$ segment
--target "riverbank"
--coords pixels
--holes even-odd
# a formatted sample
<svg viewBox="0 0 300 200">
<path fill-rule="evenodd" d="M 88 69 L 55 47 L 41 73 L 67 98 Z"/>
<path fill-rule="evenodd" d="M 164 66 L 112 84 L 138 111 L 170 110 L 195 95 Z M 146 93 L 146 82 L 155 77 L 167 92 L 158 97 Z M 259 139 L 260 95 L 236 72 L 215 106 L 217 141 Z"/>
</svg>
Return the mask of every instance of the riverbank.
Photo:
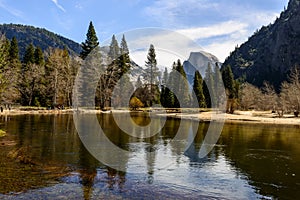
<svg viewBox="0 0 300 200">
<path fill-rule="evenodd" d="M 209 111 L 211 112 L 203 112 L 195 114 L 182 113 L 178 113 L 166 114 L 166 116 L 170 117 L 186 119 L 204 121 L 224 121 L 227 123 L 246 123 L 267 124 L 272 124 L 293 125 L 300 125 L 300 118 L 293 117 L 295 116 L 293 115 L 287 115 L 289 114 L 284 115 L 284 117 L 279 118 L 277 114 L 273 113 L 270 111 L 235 111 L 235 113 L 234 114 L 220 113 Z"/>
<path fill-rule="evenodd" d="M 211 111 L 206 111 L 198 113 L 199 112 L 190 112 L 193 110 L 191 109 L 187 110 L 183 110 L 182 114 L 179 112 L 175 112 L 161 113 L 158 109 L 158 111 L 154 110 L 153 112 L 157 112 L 157 116 L 165 116 L 174 118 L 178 118 L 190 120 L 205 121 L 224 121 L 230 123 L 248 123 L 267 124 L 300 125 L 300 118 L 296 118 L 291 113 L 290 115 L 286 114 L 283 117 L 279 118 L 277 114 L 270 111 L 237 111 L 233 114 L 228 114 Z M 53 114 L 71 114 L 75 111 L 72 109 L 57 110 L 35 109 L 29 109 L 25 110 L 19 109 L 14 109 L 10 110 L 4 110 L 0 115 L 12 115 L 35 114 L 40 114 L 44 115 Z M 116 113 L 129 112 L 131 111 L 125 110 L 113 110 L 109 111 L 93 110 L 79 110 L 79 112 L 90 113 L 108 113 L 112 112 Z M 140 112 L 146 112 L 150 110 L 145 110 Z"/>
</svg>

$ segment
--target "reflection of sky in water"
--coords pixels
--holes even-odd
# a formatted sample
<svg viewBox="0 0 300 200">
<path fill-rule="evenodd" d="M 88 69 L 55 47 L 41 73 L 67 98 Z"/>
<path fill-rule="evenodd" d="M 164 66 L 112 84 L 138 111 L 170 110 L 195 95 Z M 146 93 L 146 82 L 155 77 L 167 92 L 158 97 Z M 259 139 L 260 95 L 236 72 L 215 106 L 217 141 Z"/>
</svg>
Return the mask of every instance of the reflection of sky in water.
<svg viewBox="0 0 300 200">
<path fill-rule="evenodd" d="M 298 174 L 299 168 L 299 127 L 293 127 L 275 126 L 226 124 L 218 143 L 210 154 L 203 159 L 197 158 L 206 127 L 201 124 L 194 142 L 185 152 L 183 146 L 171 144 L 174 135 L 169 131 L 178 125 L 179 120 L 167 120 L 168 128 L 159 135 L 149 139 L 134 139 L 126 137 L 118 137 L 109 117 L 102 122 L 103 127 L 107 127 L 113 135 L 112 139 L 121 143 L 125 149 L 131 150 L 127 160 L 124 164 L 127 168 L 128 172 L 118 172 L 103 165 L 96 161 L 84 151 L 76 132 L 71 131 L 73 126 L 71 115 L 60 115 L 58 117 L 48 116 L 14 116 L 10 120 L 1 124 L 0 129 L 5 125 L 7 132 L 15 136 L 18 145 L 33 145 L 32 152 L 36 158 L 45 157 L 60 166 L 70 166 L 72 172 L 65 177 L 56 179 L 41 185 L 32 185 L 21 192 L 17 190 L 17 194 L 10 196 L 0 195 L 0 199 L 42 199 L 46 198 L 59 199 L 80 199 L 87 196 L 95 198 L 100 197 L 105 199 L 126 198 L 137 197 L 147 199 L 154 199 L 158 196 L 162 198 L 197 199 L 205 198 L 228 199 L 250 199 L 274 197 L 284 197 L 291 199 L 299 195 L 299 178 Z M 25 181 L 26 178 L 31 179 L 36 175 L 40 180 L 44 177 L 37 174 L 27 177 L 16 177 L 4 168 L 0 168 L 0 173 L 16 182 Z M 0 157 L 1 164 L 5 161 L 4 157 Z M 1 186 L 6 182 L 0 179 Z M 70 126 L 67 132 L 67 122 Z M 181 120 L 183 124 L 188 121 Z M 11 188 L 12 193 L 16 188 Z M 154 154 L 146 153 L 150 151 Z"/>
</svg>

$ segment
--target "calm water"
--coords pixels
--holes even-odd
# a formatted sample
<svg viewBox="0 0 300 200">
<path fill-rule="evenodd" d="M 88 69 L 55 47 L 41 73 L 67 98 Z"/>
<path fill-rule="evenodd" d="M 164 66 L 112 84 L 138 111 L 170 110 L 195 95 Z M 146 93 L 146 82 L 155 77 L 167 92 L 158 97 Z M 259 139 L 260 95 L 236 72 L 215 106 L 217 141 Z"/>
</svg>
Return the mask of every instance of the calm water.
<svg viewBox="0 0 300 200">
<path fill-rule="evenodd" d="M 73 115 L 41 115 L 1 116 L 0 127 L 8 132 L 8 136 L 0 139 L 0 199 L 143 199 L 274 199 L 296 199 L 300 197 L 300 126 L 287 126 L 243 124 L 225 124 L 222 134 L 213 150 L 207 157 L 201 159 L 197 156 L 209 124 L 175 119 L 168 119 L 164 127 L 160 133 L 150 138 L 141 139 L 124 134 L 116 125 L 110 114 L 103 114 L 98 116 L 100 125 L 113 143 L 121 148 L 130 152 L 126 158 L 124 166 L 128 171 L 117 171 L 97 161 L 85 148 L 78 136 L 73 121 Z M 171 143 L 180 125 L 188 130 L 197 128 L 197 134 L 190 147 L 184 151 Z M 142 116 L 132 116 L 136 124 L 145 125 L 149 124 L 149 118 Z M 145 161 L 147 165 L 146 171 L 141 170 L 139 162 Z M 170 165 L 161 168 L 161 163 L 166 162 L 166 157 Z M 146 152 L 152 152 L 150 157 Z M 122 113 L 118 116 L 122 119 Z"/>
</svg>

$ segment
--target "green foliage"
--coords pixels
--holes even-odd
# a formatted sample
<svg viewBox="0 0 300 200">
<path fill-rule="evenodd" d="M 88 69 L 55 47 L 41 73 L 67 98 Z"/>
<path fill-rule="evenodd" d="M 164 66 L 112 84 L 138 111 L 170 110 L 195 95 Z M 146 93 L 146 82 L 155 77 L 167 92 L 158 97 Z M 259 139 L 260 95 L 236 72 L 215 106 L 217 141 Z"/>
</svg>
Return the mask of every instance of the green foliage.
<svg viewBox="0 0 300 200">
<path fill-rule="evenodd" d="M 81 46 L 82 46 L 82 51 L 80 53 L 80 57 L 83 59 L 85 59 L 92 50 L 99 45 L 98 39 L 92 22 L 90 22 L 88 29 L 88 31 L 86 35 L 86 39 L 85 42 L 83 42 Z"/>
<path fill-rule="evenodd" d="M 109 48 L 109 50 L 108 55 L 112 62 L 115 62 L 118 58 L 120 55 L 120 48 L 118 44 L 118 42 L 115 37 L 115 35 L 113 35 L 112 38 Z M 124 46 L 123 48 L 125 48 Z"/>
<path fill-rule="evenodd" d="M 17 37 L 13 37 L 10 44 L 9 53 L 9 58 L 10 62 L 12 62 L 18 60 L 19 60 L 19 51 L 18 42 L 16 38 Z"/>
<path fill-rule="evenodd" d="M 227 65 L 227 66 L 223 68 L 222 75 L 222 77 L 225 89 L 226 89 L 228 98 L 231 99 L 238 97 L 236 95 L 235 81 L 234 78 L 230 65 Z"/>
<path fill-rule="evenodd" d="M 36 47 L 34 51 L 34 63 L 41 66 L 44 66 L 45 62 L 43 52 L 41 48 L 40 47 Z"/>
<path fill-rule="evenodd" d="M 201 75 L 199 71 L 195 71 L 193 87 L 193 90 L 195 94 L 195 98 L 197 99 L 198 104 L 200 108 L 206 108 L 206 104 L 205 97 L 203 91 L 203 80 Z"/>
<path fill-rule="evenodd" d="M 30 43 L 30 44 L 26 49 L 25 54 L 23 58 L 23 64 L 26 65 L 35 63 L 35 49 L 32 43 Z"/>
<path fill-rule="evenodd" d="M 130 59 L 128 46 L 124 35 L 123 35 L 120 47 L 120 51 L 121 55 L 119 55 L 118 62 L 119 67 L 121 70 L 121 74 L 125 74 L 130 68 L 131 67 L 131 63 Z M 116 49 L 117 51 L 117 48 Z"/>
<path fill-rule="evenodd" d="M 209 89 L 206 83 L 206 81 L 203 81 L 203 92 L 205 99 L 205 103 L 207 108 L 211 108 L 212 105 L 211 101 L 211 97 Z"/>
<path fill-rule="evenodd" d="M 181 96 L 177 97 L 178 98 L 180 98 L 181 102 L 180 101 L 181 105 L 180 105 L 178 100 L 176 101 L 175 99 L 174 107 L 178 108 L 181 107 L 188 107 L 190 102 L 189 87 L 188 81 L 186 75 L 186 74 L 180 60 L 178 58 L 176 66 L 176 71 L 178 72 L 174 80 L 174 88 L 177 94 Z M 177 77 L 179 75 L 182 77 Z"/>
<path fill-rule="evenodd" d="M 159 99 L 159 97 L 155 88 L 158 83 L 159 76 L 160 74 L 157 65 L 156 55 L 154 46 L 151 44 L 148 51 L 147 60 L 145 63 L 146 66 L 145 73 L 143 74 L 145 82 L 146 82 L 149 93 L 147 96 L 148 96 L 149 106 L 153 106 L 152 105 L 155 99 Z"/>
<path fill-rule="evenodd" d="M 207 88 L 204 89 L 209 91 L 205 91 L 205 98 L 207 99 L 206 102 L 207 107 L 212 108 L 210 107 L 215 106 L 216 99 L 214 78 L 214 74 L 211 66 L 209 62 L 208 65 L 208 66 L 205 72 L 205 76 L 204 80 Z"/>
<path fill-rule="evenodd" d="M 123 54 L 129 54 L 129 51 L 127 43 L 125 38 L 125 34 L 124 36 L 123 34 L 120 46 L 120 53 Z"/>
</svg>

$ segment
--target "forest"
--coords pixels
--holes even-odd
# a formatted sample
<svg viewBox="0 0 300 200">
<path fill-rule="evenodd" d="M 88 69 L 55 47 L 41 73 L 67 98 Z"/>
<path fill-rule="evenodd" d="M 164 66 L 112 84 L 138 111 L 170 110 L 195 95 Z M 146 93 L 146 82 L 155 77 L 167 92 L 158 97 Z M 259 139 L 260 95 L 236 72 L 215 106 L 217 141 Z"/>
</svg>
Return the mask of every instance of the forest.
<svg viewBox="0 0 300 200">
<path fill-rule="evenodd" d="M 133 82 L 127 73 L 134 67 L 130 55 L 129 49 L 124 34 L 121 40 L 120 45 L 113 34 L 108 53 L 100 51 L 100 45 L 92 22 L 90 22 L 86 36 L 86 40 L 82 43 L 80 55 L 72 54 L 66 49 L 50 48 L 44 51 L 38 46 L 31 44 L 27 46 L 23 57 L 20 59 L 18 42 L 15 36 L 10 40 L 3 35 L 0 36 L 0 91 L 1 105 L 14 105 L 53 108 L 72 107 L 74 95 L 81 96 L 81 101 L 78 105 L 88 107 L 92 105 L 100 109 L 108 109 L 112 107 L 129 107 L 133 110 L 144 107 L 150 107 L 159 103 L 166 108 L 216 108 L 225 103 L 226 112 L 232 113 L 237 109 L 271 110 L 281 116 L 285 113 L 293 113 L 298 117 L 300 106 L 300 72 L 297 66 L 292 70 L 288 81 L 282 83 L 280 93 L 276 92 L 272 86 L 265 81 L 263 88 L 258 88 L 240 79 L 235 81 L 230 65 L 222 66 L 217 65 L 213 66 L 208 64 L 204 77 L 196 70 L 192 86 L 188 83 L 182 63 L 179 59 L 172 64 L 172 70 L 169 72 L 167 67 L 163 73 L 158 69 L 155 48 L 152 44 L 149 44 L 148 54 L 145 60 L 145 68 L 143 73 Z M 94 62 L 103 63 L 95 68 L 81 67 Z M 74 83 L 80 75 L 80 86 L 74 91 Z M 92 83 L 97 85 L 96 89 L 90 88 Z"/>
</svg>

